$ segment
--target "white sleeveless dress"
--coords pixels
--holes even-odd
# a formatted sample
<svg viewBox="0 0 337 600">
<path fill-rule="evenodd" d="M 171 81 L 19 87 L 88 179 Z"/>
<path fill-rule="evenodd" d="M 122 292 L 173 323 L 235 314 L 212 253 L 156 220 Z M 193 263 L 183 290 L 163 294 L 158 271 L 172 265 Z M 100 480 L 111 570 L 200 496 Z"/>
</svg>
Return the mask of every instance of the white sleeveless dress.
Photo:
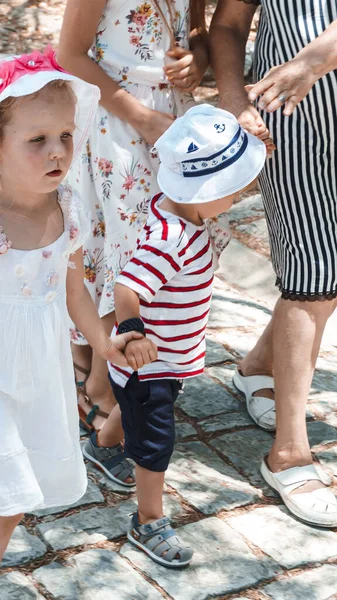
<svg viewBox="0 0 337 600">
<path fill-rule="evenodd" d="M 9 516 L 42 508 L 72 504 L 84 494 L 87 484 L 87 478 L 79 443 L 79 430 L 76 394 L 68 329 L 69 319 L 66 304 L 66 275 L 72 253 L 82 246 L 85 237 L 89 231 L 89 224 L 84 214 L 82 203 L 68 186 L 59 186 L 59 200 L 64 216 L 64 232 L 55 242 L 44 248 L 27 251 L 10 248 L 0 255 L 0 510 L 0 516 Z M 0 241 L 4 239 L 4 231 Z"/>
</svg>

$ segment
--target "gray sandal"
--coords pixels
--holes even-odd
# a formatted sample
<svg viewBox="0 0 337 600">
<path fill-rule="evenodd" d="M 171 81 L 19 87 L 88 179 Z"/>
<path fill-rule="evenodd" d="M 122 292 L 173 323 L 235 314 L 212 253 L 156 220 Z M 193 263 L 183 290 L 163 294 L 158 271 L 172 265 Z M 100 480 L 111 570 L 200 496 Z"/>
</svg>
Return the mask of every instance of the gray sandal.
<svg viewBox="0 0 337 600">
<path fill-rule="evenodd" d="M 149 524 L 143 525 L 139 523 L 138 517 L 138 513 L 134 513 L 131 518 L 131 524 L 127 536 L 129 541 L 134 545 L 145 552 L 151 558 L 156 562 L 165 567 L 178 568 L 186 566 L 190 564 L 193 554 L 191 547 L 183 543 L 171 526 L 170 521 L 167 517 L 163 517 Z"/>
<path fill-rule="evenodd" d="M 85 444 L 82 450 L 83 455 L 108 477 L 113 481 L 124 487 L 134 487 L 136 483 L 135 478 L 135 470 L 134 465 L 131 460 L 125 457 L 123 449 L 121 445 L 108 448 L 97 446 L 97 435 L 95 431 Z M 127 482 L 127 478 L 132 478 L 133 482 Z"/>
</svg>

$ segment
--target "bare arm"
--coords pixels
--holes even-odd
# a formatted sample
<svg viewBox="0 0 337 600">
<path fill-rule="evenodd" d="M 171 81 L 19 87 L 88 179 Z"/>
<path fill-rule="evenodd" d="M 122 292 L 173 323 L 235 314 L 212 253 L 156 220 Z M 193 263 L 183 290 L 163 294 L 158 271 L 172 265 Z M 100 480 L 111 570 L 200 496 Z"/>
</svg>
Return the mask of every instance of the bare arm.
<svg viewBox="0 0 337 600">
<path fill-rule="evenodd" d="M 256 7 L 236 0 L 219 0 L 218 4 L 211 23 L 209 40 L 211 65 L 214 72 L 219 90 L 219 106 L 231 111 L 237 116 L 247 107 L 247 97 L 244 87 L 244 72 L 245 50 L 252 21 Z"/>
<path fill-rule="evenodd" d="M 137 293 L 133 290 L 122 284 L 116 283 L 114 289 L 115 309 L 117 322 L 121 323 L 126 320 L 133 318 L 140 318 L 139 298 Z M 132 341 L 128 343 L 125 351 L 125 355 L 131 367 L 136 371 L 144 365 L 156 360 L 157 356 L 157 349 L 154 343 L 145 337 L 141 339 Z"/>
<path fill-rule="evenodd" d="M 114 289 L 115 310 L 117 323 L 120 323 L 126 320 L 133 318 L 140 318 L 140 310 L 139 297 L 137 293 L 133 290 L 119 283 L 116 283 Z"/>
<path fill-rule="evenodd" d="M 88 53 L 96 34 L 97 28 L 105 6 L 106 0 L 68 0 L 66 7 L 60 38 L 59 47 L 57 54 L 57 59 L 62 67 L 80 78 L 98 86 L 101 91 L 101 103 L 109 112 L 130 123 L 142 136 L 148 142 L 153 144 L 172 122 L 173 117 L 147 108 L 140 103 L 137 99 L 123 89 L 110 77 L 104 71 L 99 65 L 89 58 Z"/>
<path fill-rule="evenodd" d="M 70 317 L 77 327 L 86 338 L 90 346 L 96 350 L 103 358 L 121 366 L 128 366 L 129 364 L 123 353 L 128 342 L 134 339 L 142 338 L 141 334 L 134 332 L 127 333 L 112 339 L 105 332 L 104 327 L 89 293 L 84 284 L 84 273 L 82 247 L 72 256 L 73 268 L 68 269 L 67 278 L 67 306 Z"/>
<path fill-rule="evenodd" d="M 249 101 L 244 85 L 244 72 L 245 50 L 250 29 L 256 6 L 233 0 L 219 0 L 211 25 L 209 38 L 210 42 L 210 62 L 214 71 L 219 91 L 219 106 L 233 113 L 238 119 L 241 125 L 251 133 L 263 140 L 266 146 L 269 157 L 275 148 L 272 138 L 263 120 L 256 109 Z"/>
</svg>

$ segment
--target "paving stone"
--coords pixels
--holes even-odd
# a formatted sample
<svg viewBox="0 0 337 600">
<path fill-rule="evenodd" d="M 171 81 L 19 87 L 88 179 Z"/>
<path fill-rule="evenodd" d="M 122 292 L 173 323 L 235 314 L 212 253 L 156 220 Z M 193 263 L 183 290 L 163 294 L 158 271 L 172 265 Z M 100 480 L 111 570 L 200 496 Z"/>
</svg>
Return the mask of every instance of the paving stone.
<svg viewBox="0 0 337 600">
<path fill-rule="evenodd" d="M 281 568 L 268 558 L 256 558 L 243 539 L 224 522 L 216 518 L 207 518 L 197 523 L 189 524 L 177 529 L 179 536 L 195 550 L 192 562 L 188 569 L 176 570 L 173 575 L 171 570 L 160 566 L 155 563 L 143 553 L 136 550 L 129 543 L 123 546 L 121 553 L 153 580 L 157 582 L 170 596 L 174 600 L 203 600 L 245 589 L 279 573 Z"/>
<path fill-rule="evenodd" d="M 235 360 L 234 356 L 227 351 L 222 344 L 220 344 L 211 339 L 210 337 L 206 336 L 206 351 L 205 364 L 206 366 L 211 364 L 228 361 L 234 362 Z"/>
<path fill-rule="evenodd" d="M 270 319 L 271 315 L 270 309 L 241 293 L 223 285 L 220 286 L 216 280 L 213 290 L 212 300 L 208 324 L 208 329 L 225 328 L 250 327 L 260 325 L 266 326 Z"/>
<path fill-rule="evenodd" d="M 198 441 L 178 445 L 175 451 L 166 476 L 166 482 L 178 491 L 180 495 L 192 505 L 206 515 L 213 514 L 221 510 L 230 510 L 256 501 L 256 491 L 231 467 L 225 463 L 205 445 Z"/>
<path fill-rule="evenodd" d="M 260 464 L 263 458 L 270 450 L 272 443 L 272 439 L 271 435 L 257 428 L 230 433 L 227 433 L 220 437 L 210 441 L 210 445 L 214 447 L 230 460 L 232 464 L 236 467 L 248 478 L 252 485 L 260 487 L 268 495 L 275 495 L 272 489 L 266 485 L 260 473 Z"/>
<path fill-rule="evenodd" d="M 94 549 L 76 555 L 67 560 L 65 564 L 60 564 L 55 562 L 34 571 L 33 575 L 36 580 L 44 586 L 53 597 L 64 600 L 162 600 L 162 595 L 123 559 L 117 554 L 111 551 L 102 549 Z"/>
<path fill-rule="evenodd" d="M 326 423 L 322 421 L 316 421 L 307 423 L 307 427 L 310 445 L 313 450 L 315 449 L 315 446 L 319 446 L 322 444 L 324 444 L 337 441 L 337 429 L 331 425 Z"/>
<path fill-rule="evenodd" d="M 323 466 L 333 475 L 337 477 L 337 447 L 332 447 L 325 450 L 314 454 L 316 457 Z"/>
<path fill-rule="evenodd" d="M 337 565 L 324 565 L 324 566 L 302 573 L 293 577 L 274 582 L 262 588 L 262 591 L 267 594 L 273 600 L 326 600 L 331 599 L 331 593 L 337 591 Z"/>
<path fill-rule="evenodd" d="M 239 202 L 235 204 L 233 204 L 231 208 L 228 212 L 229 221 L 231 222 L 253 217 L 260 217 L 264 216 L 264 211 L 262 199 L 261 194 L 255 194 L 245 198 Z"/>
<path fill-rule="evenodd" d="M 245 405 L 240 394 L 233 384 L 233 378 L 235 370 L 237 366 L 236 364 L 225 364 L 211 367 L 206 370 L 207 374 L 219 380 L 231 393 L 239 398 L 234 404 L 232 409 L 226 412 L 240 412 L 246 410 Z"/>
<path fill-rule="evenodd" d="M 309 396 L 310 399 L 320 399 L 321 397 L 326 401 L 331 400 L 336 407 L 337 401 L 337 375 L 336 352 L 318 357 L 317 362 Z"/>
<path fill-rule="evenodd" d="M 323 562 L 328 559 L 337 557 L 337 535 L 333 532 L 308 526 L 292 518 L 284 507 L 269 506 L 263 508 L 259 508 L 244 515 L 230 518 L 228 522 L 235 530 L 240 532 L 247 539 L 261 549 L 284 567 L 289 569 L 313 562 Z"/>
<path fill-rule="evenodd" d="M 14 566 L 32 561 L 43 556 L 46 553 L 47 549 L 44 543 L 37 537 L 30 534 L 24 526 L 20 525 L 15 528 L 15 529 L 3 558 L 1 565 L 3 567 L 7 567 Z"/>
<path fill-rule="evenodd" d="M 246 411 L 243 406 L 242 412 L 229 413 L 216 416 L 212 418 L 198 423 L 205 433 L 213 433 L 227 430 L 231 430 L 239 427 L 243 427 L 255 424 Z"/>
<path fill-rule="evenodd" d="M 335 398 L 327 396 L 328 397 L 322 396 L 316 401 L 310 401 L 308 405 L 309 409 L 314 416 L 320 419 L 324 419 L 332 415 L 334 416 L 337 415 L 337 397 Z"/>
<path fill-rule="evenodd" d="M 246 292 L 252 297 L 262 300 L 270 306 L 274 306 L 275 302 L 279 296 L 279 292 L 275 285 L 275 274 L 272 268 L 271 263 L 267 258 L 257 253 L 235 239 L 233 239 L 220 258 L 219 262 L 220 264 L 217 274 L 223 280 Z"/>
<path fill-rule="evenodd" d="M 55 507 L 33 512 L 33 514 L 39 517 L 56 514 L 70 509 L 82 506 L 93 503 L 104 503 L 105 500 L 97 485 L 95 484 L 89 479 L 88 484 L 87 490 L 84 496 L 78 501 L 75 504 L 61 507 Z"/>
<path fill-rule="evenodd" d="M 180 441 L 187 437 L 194 435 L 197 435 L 197 432 L 193 426 L 188 423 L 180 422 L 181 423 L 177 422 L 175 426 L 176 436 L 176 442 Z"/>
<path fill-rule="evenodd" d="M 265 249 L 269 250 L 269 235 L 267 227 L 266 220 L 263 218 L 252 222 L 240 225 L 235 228 L 236 230 L 253 238 L 259 241 Z"/>
<path fill-rule="evenodd" d="M 264 325 L 259 327 L 254 327 L 244 328 L 235 327 L 220 329 L 219 327 L 216 331 L 216 336 L 219 341 L 234 354 L 238 357 L 244 357 L 255 345 L 265 330 Z M 237 362 L 238 358 L 236 358 Z"/>
<path fill-rule="evenodd" d="M 229 408 L 237 405 L 237 400 L 226 390 L 220 385 L 213 381 L 205 375 L 202 375 L 197 377 L 186 380 L 184 388 L 184 393 L 180 395 L 177 401 L 177 406 L 183 410 L 188 415 L 192 417 L 202 418 L 219 413 L 233 411 L 233 408 Z"/>
<path fill-rule="evenodd" d="M 0 596 L 1 600 L 45 600 L 45 598 L 39 594 L 38 590 L 34 586 L 30 578 L 17 571 L 13 571 L 1 576 L 0 577 Z"/>
<path fill-rule="evenodd" d="M 130 499 L 122 502 L 113 507 L 102 508 L 96 507 L 87 510 L 83 510 L 75 514 L 49 522 L 39 524 L 37 528 L 43 537 L 45 541 L 49 543 L 54 550 L 60 550 L 84 544 L 93 544 L 102 541 L 116 539 L 126 534 L 129 521 L 129 514 L 136 510 L 136 503 L 135 499 Z M 183 510 L 179 502 L 167 495 L 164 499 L 165 512 L 170 518 L 182 514 Z"/>
</svg>

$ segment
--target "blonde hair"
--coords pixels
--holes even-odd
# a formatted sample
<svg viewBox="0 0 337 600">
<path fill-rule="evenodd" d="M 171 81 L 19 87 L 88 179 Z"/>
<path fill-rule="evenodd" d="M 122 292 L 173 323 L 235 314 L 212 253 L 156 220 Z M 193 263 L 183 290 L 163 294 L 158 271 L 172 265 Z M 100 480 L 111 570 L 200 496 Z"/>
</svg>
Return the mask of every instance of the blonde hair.
<svg viewBox="0 0 337 600">
<path fill-rule="evenodd" d="M 54 80 L 49 83 L 38 91 L 26 96 L 14 97 L 9 97 L 1 102 L 0 103 L 0 144 L 3 140 L 5 127 L 10 122 L 13 108 L 27 100 L 33 100 L 43 93 L 48 93 L 48 94 L 59 91 L 63 93 L 67 93 L 73 102 L 76 103 L 76 97 L 69 82 L 69 81 L 58 79 L 60 80 Z"/>
</svg>

